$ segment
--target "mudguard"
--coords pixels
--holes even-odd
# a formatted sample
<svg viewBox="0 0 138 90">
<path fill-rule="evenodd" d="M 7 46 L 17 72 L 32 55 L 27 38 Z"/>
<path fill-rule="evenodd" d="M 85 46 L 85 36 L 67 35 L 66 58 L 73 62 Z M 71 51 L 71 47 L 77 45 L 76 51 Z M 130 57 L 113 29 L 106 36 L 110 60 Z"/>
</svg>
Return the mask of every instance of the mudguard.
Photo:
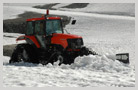
<svg viewBox="0 0 138 90">
<path fill-rule="evenodd" d="M 27 43 L 31 44 L 35 44 L 37 48 L 40 48 L 40 45 L 35 36 L 21 36 L 17 38 L 16 41 L 25 40 L 26 40 Z"/>
</svg>

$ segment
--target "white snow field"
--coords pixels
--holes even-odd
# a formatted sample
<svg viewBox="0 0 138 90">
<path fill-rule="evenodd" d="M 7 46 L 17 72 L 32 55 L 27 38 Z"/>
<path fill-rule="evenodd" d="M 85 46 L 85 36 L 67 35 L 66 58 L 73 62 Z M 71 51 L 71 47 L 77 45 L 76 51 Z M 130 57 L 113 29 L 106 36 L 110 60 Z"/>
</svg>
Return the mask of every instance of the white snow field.
<svg viewBox="0 0 138 90">
<path fill-rule="evenodd" d="M 111 87 L 135 87 L 135 17 L 124 16 L 97 14 L 81 12 L 67 11 L 61 11 L 53 10 L 49 13 L 62 14 L 71 16 L 78 21 L 76 23 L 75 25 L 67 25 L 65 29 L 66 29 L 72 34 L 74 34 L 79 35 L 83 37 L 83 40 L 86 46 L 92 49 L 98 53 L 102 55 L 100 56 L 95 56 L 91 55 L 87 56 L 79 57 L 76 58 L 74 63 L 70 65 L 66 65 L 62 64 L 61 66 L 58 66 L 58 61 L 57 63 L 56 61 L 54 65 L 49 64 L 45 66 L 44 66 L 40 64 L 24 63 L 20 63 L 10 64 L 8 62 L 10 58 L 11 57 L 3 56 L 3 86 L 6 87 L 54 87 L 52 86 L 61 87 L 103 87 L 107 86 Z M 113 58 L 116 53 L 129 53 L 130 55 L 130 64 L 126 65 L 121 63 Z M 16 15 L 25 11 L 33 11 L 40 12 L 40 13 L 45 10 L 39 11 L 39 9 L 34 9 L 30 7 L 24 7 L 14 5 L 16 6 L 8 6 L 10 10 L 16 12 Z M 13 44 L 17 43 L 13 40 L 17 38 L 8 39 L 10 38 L 8 37 L 4 37 L 3 41 L 4 45 L 11 44 L 9 43 Z M 12 14 L 8 14 L 10 15 L 4 15 L 3 19 L 8 19 L 13 18 Z M 16 37 L 20 35 L 18 34 L 12 34 L 4 33 L 5 36 L 14 36 Z M 20 7 L 20 8 L 22 12 L 18 12 L 19 8 L 18 9 L 15 7 Z M 4 6 L 4 10 L 8 7 Z"/>
</svg>

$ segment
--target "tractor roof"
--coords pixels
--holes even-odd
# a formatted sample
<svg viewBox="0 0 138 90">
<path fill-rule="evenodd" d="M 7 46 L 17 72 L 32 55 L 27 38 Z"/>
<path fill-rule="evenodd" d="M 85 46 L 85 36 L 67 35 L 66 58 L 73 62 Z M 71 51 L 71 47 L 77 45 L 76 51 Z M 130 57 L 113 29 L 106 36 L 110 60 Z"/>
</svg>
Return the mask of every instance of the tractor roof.
<svg viewBox="0 0 138 90">
<path fill-rule="evenodd" d="M 40 18 L 33 18 L 25 20 L 27 21 L 35 21 L 48 19 L 51 20 L 60 20 L 62 18 L 58 17 L 47 17 L 45 18 L 44 16 Z"/>
</svg>

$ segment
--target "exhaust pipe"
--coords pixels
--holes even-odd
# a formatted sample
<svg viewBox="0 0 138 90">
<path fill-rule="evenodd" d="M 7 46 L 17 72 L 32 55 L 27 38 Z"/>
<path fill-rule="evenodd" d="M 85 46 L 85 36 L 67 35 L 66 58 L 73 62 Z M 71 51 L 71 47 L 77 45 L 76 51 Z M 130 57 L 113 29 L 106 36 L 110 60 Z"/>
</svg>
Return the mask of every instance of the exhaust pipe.
<svg viewBox="0 0 138 90">
<path fill-rule="evenodd" d="M 49 15 L 49 9 L 47 9 L 46 14 L 47 15 Z"/>
</svg>

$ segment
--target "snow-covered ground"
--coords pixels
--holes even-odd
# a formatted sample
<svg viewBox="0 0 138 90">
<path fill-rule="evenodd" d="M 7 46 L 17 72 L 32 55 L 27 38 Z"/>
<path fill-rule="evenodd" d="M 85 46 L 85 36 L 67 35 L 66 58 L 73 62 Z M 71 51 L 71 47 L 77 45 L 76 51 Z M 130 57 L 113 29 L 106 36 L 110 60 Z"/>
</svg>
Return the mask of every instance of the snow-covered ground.
<svg viewBox="0 0 138 90">
<path fill-rule="evenodd" d="M 24 34 L 10 33 L 3 33 L 3 45 L 17 44 L 20 43 L 25 43 L 25 41 L 22 41 L 16 42 L 16 38 L 18 38 L 20 36 L 24 35 Z"/>
<path fill-rule="evenodd" d="M 134 19 L 133 17 L 129 17 L 126 15 L 127 16 L 114 15 L 114 14 L 115 11 L 120 12 L 122 11 L 122 13 L 127 14 L 123 12 L 126 12 L 130 14 L 134 14 L 135 12 L 134 8 L 134 4 L 126 4 L 125 6 L 128 5 L 128 7 L 125 7 L 125 8 L 126 9 L 121 9 L 122 8 L 124 8 L 124 6 L 125 5 L 120 4 L 115 7 L 116 3 L 115 6 L 113 3 L 113 6 L 109 4 L 110 5 L 105 4 L 105 6 L 107 8 L 103 9 L 102 10 L 104 11 L 100 11 L 101 9 L 98 9 L 97 12 L 102 13 L 102 12 L 106 12 L 108 14 L 100 14 L 94 13 L 93 9 L 92 4 L 89 4 L 88 7 L 87 7 L 80 9 L 70 9 L 64 8 L 62 9 L 66 11 L 56 10 L 50 10 L 50 14 L 56 14 L 58 13 L 60 15 L 64 15 L 73 16 L 71 15 L 75 16 L 73 15 L 77 16 L 75 15 L 84 16 L 97 17 L 102 18 L 100 17 L 109 18 L 124 19 L 128 18 L 126 19 Z M 6 19 L 10 19 L 17 18 L 19 13 L 20 14 L 21 14 L 27 11 L 37 12 L 39 13 L 46 14 L 46 10 L 42 9 L 33 8 L 30 6 L 34 6 L 33 5 L 32 3 L 29 7 L 27 3 L 26 7 L 24 4 L 19 6 L 20 5 L 16 5 L 12 4 L 14 5 L 9 4 L 8 6 L 7 4 L 3 6 L 3 10 L 4 18 L 3 16 L 4 21 Z M 59 8 L 59 6 L 63 6 L 63 4 L 59 4 L 59 5 L 58 7 L 58 3 L 54 8 L 60 9 Z M 96 3 L 96 7 L 94 8 L 96 8 L 100 7 L 98 3 L 98 6 Z M 120 9 L 119 9 L 115 9 L 114 11 L 114 8 L 119 7 L 120 6 Z M 109 12 L 109 14 L 112 13 L 112 15 L 108 15 Z M 90 13 L 90 11 L 93 11 L 93 12 Z M 69 4 L 64 4 L 67 5 Z M 35 5 L 37 4 L 33 4 Z M 91 5 L 91 9 L 90 7 Z M 114 12 L 112 12 L 113 10 Z M 103 8 L 104 6 L 102 7 Z M 120 11 L 117 11 L 118 10 Z"/>
<path fill-rule="evenodd" d="M 124 16 L 108 15 L 104 15 L 88 13 L 76 11 L 77 12 L 69 11 L 65 11 L 53 10 L 49 13 L 56 14 L 62 14 L 71 16 L 77 20 L 76 25 L 67 25 L 66 28 L 71 34 L 74 34 L 82 36 L 85 44 L 88 47 L 101 54 L 101 56 L 97 56 L 89 55 L 90 56 L 77 57 L 72 65 L 64 65 L 58 66 L 58 62 L 57 62 L 53 65 L 49 64 L 45 66 L 40 65 L 42 64 L 37 65 L 29 63 L 23 63 L 9 64 L 8 61 L 11 58 L 4 56 L 3 59 L 3 86 L 6 87 L 44 87 L 48 86 L 69 87 L 101 87 L 105 86 L 124 87 L 134 87 L 135 85 L 135 17 Z M 129 65 L 125 65 L 115 60 L 115 61 L 112 60 L 113 56 L 111 56 L 117 53 L 123 53 L 126 52 L 130 54 L 130 63 Z M 30 8 L 32 7 L 12 6 L 7 6 L 11 8 L 7 10 L 16 12 L 14 14 L 17 18 L 17 14 L 23 13 L 25 11 L 31 11 L 42 12 L 45 10 L 36 9 Z M 13 44 L 15 43 L 14 39 L 16 39 L 15 37 L 19 36 L 19 34 L 13 34 L 4 33 L 5 36 L 11 36 L 14 38 L 5 37 L 4 38 L 4 42 L 3 40 L 4 45 L 9 44 Z M 7 12 L 5 12 L 7 9 L 6 5 L 5 7 L 4 5 L 4 19 L 14 18 L 12 13 L 7 16 Z M 15 8 L 20 7 L 20 11 L 17 9 Z M 105 8 L 107 7 L 106 5 Z"/>
</svg>

